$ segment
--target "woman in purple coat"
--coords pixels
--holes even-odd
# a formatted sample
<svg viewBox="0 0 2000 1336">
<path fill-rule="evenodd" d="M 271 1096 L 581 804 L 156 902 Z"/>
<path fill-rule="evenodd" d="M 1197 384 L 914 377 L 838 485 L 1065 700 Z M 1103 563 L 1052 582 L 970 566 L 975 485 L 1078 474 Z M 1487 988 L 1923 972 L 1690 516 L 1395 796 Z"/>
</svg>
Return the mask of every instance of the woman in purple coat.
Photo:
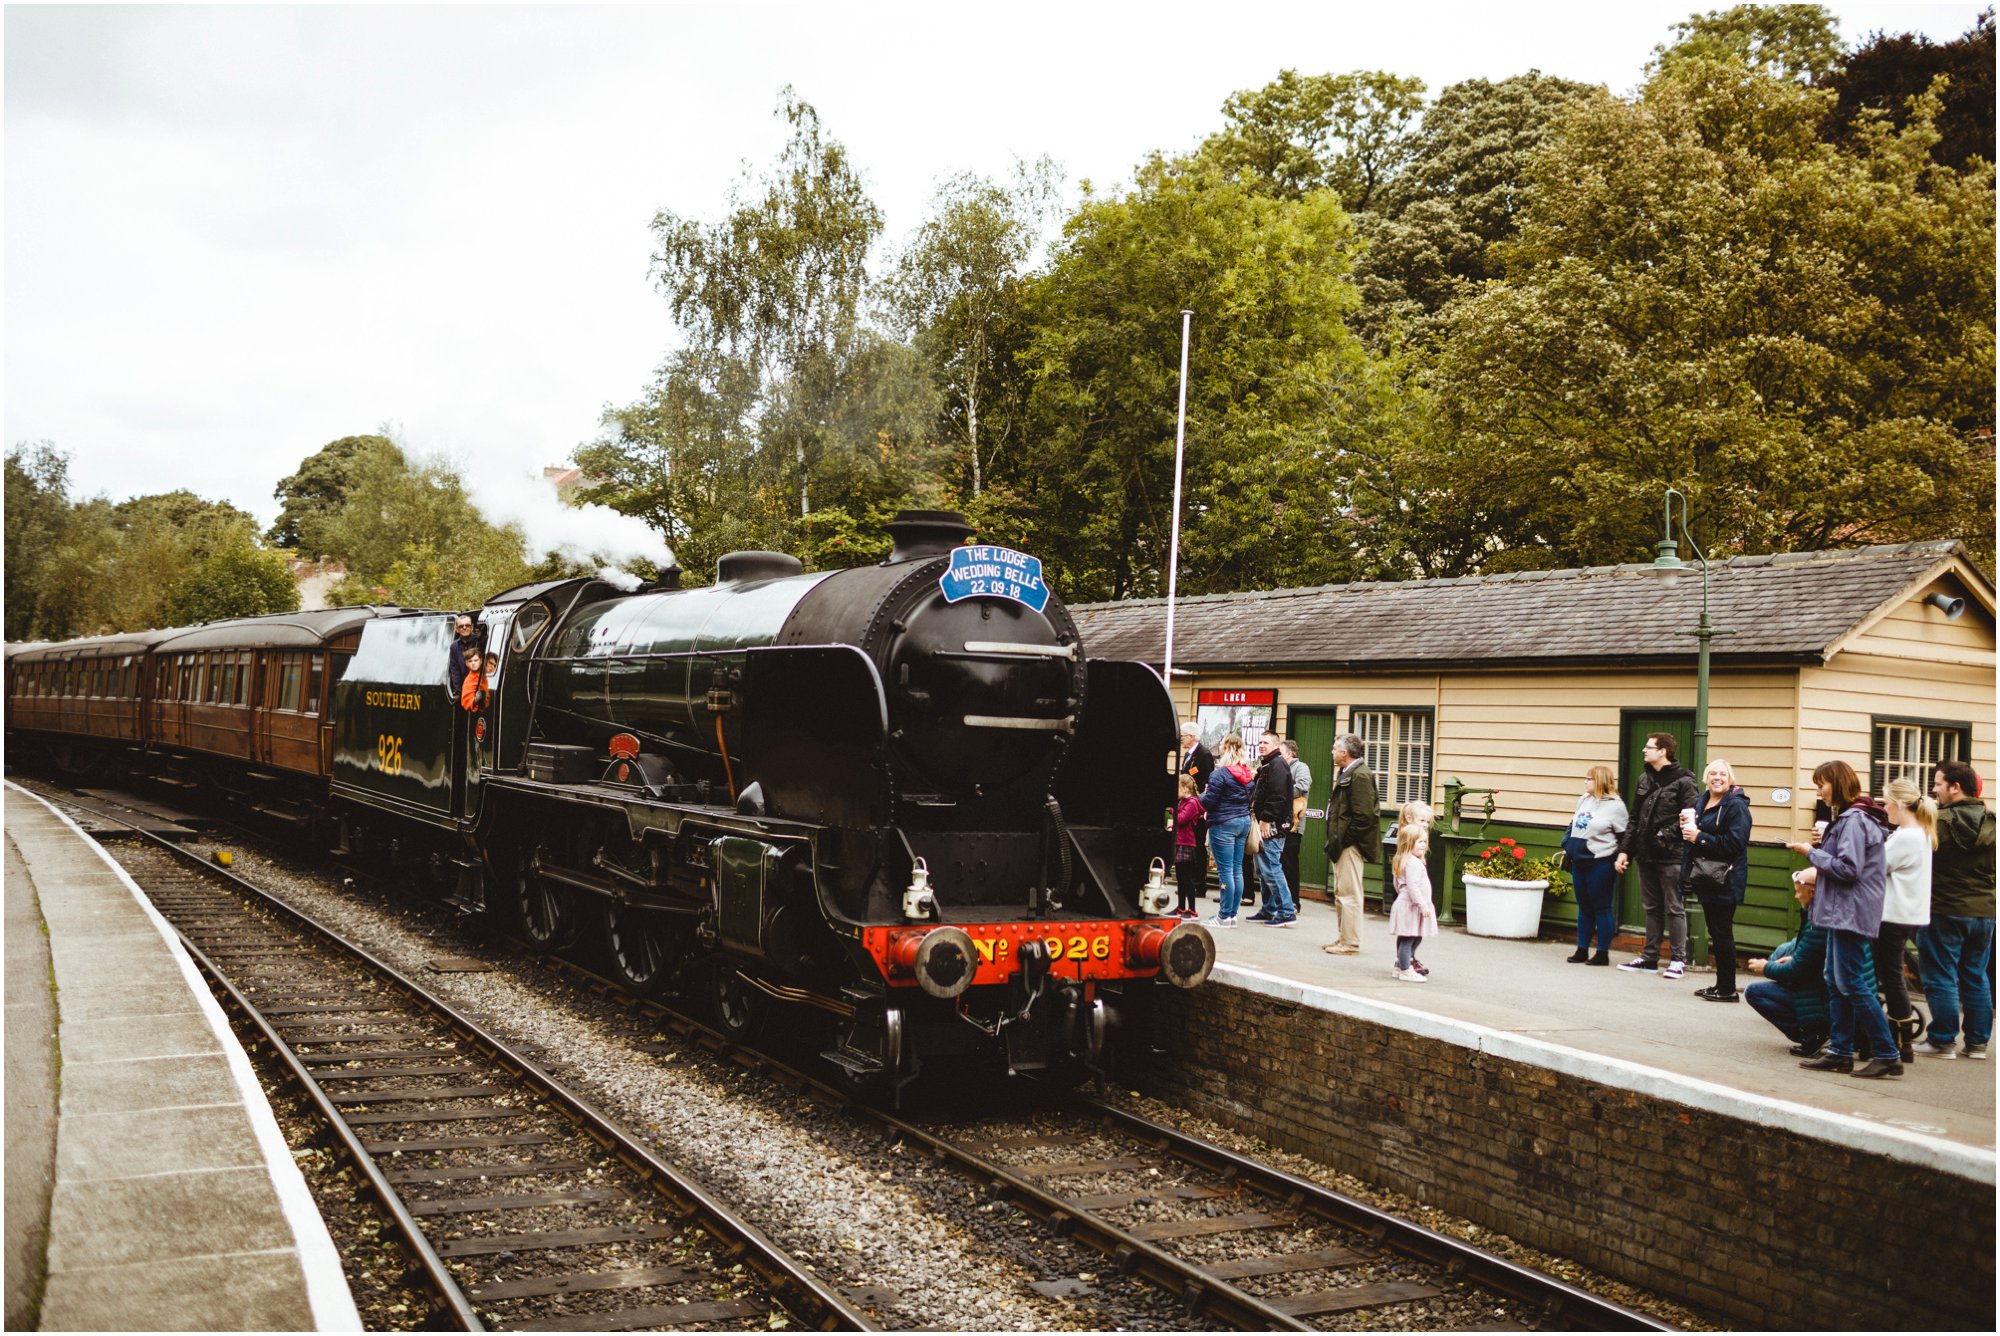
<svg viewBox="0 0 2000 1336">
<path fill-rule="evenodd" d="M 1836 813 L 1815 848 L 1807 842 L 1789 842 L 1787 847 L 1808 857 L 1816 879 L 1812 921 L 1827 932 L 1826 979 L 1832 1028 L 1825 1055 L 1800 1065 L 1810 1070 L 1837 1071 L 1873 1079 L 1903 1074 L 1898 1047 L 1868 969 L 1870 945 L 1880 929 L 1887 879 L 1885 850 L 1886 820 L 1870 799 L 1862 795 L 1858 776 L 1846 762 L 1836 760 L 1823 763 L 1812 773 L 1819 795 Z M 1856 1017 L 1866 1030 L 1873 1058 L 1862 1069 L 1854 1069 Z"/>
</svg>

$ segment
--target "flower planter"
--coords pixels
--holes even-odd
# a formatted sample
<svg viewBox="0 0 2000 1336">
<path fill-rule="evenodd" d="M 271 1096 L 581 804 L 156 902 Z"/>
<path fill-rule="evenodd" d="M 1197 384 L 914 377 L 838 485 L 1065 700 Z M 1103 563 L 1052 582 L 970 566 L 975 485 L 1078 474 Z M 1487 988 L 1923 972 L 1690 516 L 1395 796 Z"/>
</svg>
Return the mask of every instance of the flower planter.
<svg viewBox="0 0 2000 1336">
<path fill-rule="evenodd" d="M 1532 938 L 1538 935 L 1544 894 L 1550 883 L 1545 880 L 1521 881 L 1493 879 L 1468 873 L 1461 875 L 1466 894 L 1465 919 L 1467 931 L 1474 935 L 1507 938 Z"/>
</svg>

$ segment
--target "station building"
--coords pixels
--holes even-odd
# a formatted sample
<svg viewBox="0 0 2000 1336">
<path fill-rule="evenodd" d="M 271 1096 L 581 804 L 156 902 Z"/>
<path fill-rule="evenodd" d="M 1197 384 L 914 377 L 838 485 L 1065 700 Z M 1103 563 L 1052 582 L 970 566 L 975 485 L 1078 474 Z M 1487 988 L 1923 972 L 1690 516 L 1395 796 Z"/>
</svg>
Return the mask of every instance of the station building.
<svg viewBox="0 0 2000 1336">
<path fill-rule="evenodd" d="M 1304 892 L 1323 894 L 1329 872 L 1322 849 L 1333 737 L 1358 733 L 1381 789 L 1386 832 L 1400 803 L 1424 798 L 1439 812 L 1431 862 L 1443 918 L 1462 912 L 1457 860 L 1506 835 L 1542 854 L 1557 850 L 1591 765 L 1611 764 L 1628 801 L 1641 769 L 1640 750 L 1648 733 L 1673 732 L 1687 760 L 1695 722 L 1698 626 L 1705 592 L 1712 626 L 1708 756 L 1728 759 L 1750 798 L 1754 825 L 1749 896 L 1735 923 L 1740 950 L 1764 952 L 1796 931 L 1786 840 L 1807 838 L 1813 818 L 1812 770 L 1825 759 L 1845 759 L 1877 796 L 1891 776 L 1908 775 L 1927 791 L 1936 760 L 1965 758 L 1986 778 L 1995 775 L 1995 586 L 1957 541 L 1730 558 L 1672 573 L 1634 565 L 1199 596 L 1177 601 L 1171 691 L 1181 717 L 1199 720 L 1205 740 L 1272 727 L 1297 740 L 1314 776 L 1300 857 Z M 1090 655 L 1163 664 L 1167 609 L 1164 599 L 1072 606 Z M 1635 873 L 1626 875 L 1617 894 L 1620 925 L 1643 923 Z M 1574 897 L 1544 899 L 1543 932 L 1574 925 Z M 1381 862 L 1369 868 L 1369 896 L 1380 904 Z"/>
</svg>

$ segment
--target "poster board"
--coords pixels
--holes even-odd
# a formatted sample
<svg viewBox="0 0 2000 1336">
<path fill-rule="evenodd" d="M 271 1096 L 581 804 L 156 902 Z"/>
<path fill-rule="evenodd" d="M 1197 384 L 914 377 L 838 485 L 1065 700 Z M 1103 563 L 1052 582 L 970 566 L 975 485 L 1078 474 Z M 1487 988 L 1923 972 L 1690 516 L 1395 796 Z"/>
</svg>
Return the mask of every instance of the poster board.
<svg viewBox="0 0 2000 1336">
<path fill-rule="evenodd" d="M 1249 754 L 1255 756 L 1259 736 L 1274 727 L 1277 693 L 1275 689 L 1200 689 L 1197 694 L 1196 721 L 1201 742 L 1212 750 L 1226 734 L 1235 733 L 1241 737 Z"/>
</svg>

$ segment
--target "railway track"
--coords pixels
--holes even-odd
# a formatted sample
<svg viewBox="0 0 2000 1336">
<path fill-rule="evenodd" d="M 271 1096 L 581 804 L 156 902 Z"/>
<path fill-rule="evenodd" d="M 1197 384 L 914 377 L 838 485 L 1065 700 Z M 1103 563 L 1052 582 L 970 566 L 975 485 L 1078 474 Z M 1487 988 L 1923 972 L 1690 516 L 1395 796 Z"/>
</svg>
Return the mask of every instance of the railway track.
<svg viewBox="0 0 2000 1336">
<path fill-rule="evenodd" d="M 1102 1253 L 1107 1271 L 1137 1279 L 1175 1296 L 1191 1325 L 1247 1330 L 1313 1330 L 1339 1327 L 1672 1330 L 1663 1323 L 1255 1160 L 1100 1102 L 1069 1097 L 1023 1114 L 919 1122 L 854 1102 L 851 1092 L 820 1080 L 774 1055 L 742 1044 L 656 1000 L 627 997 L 609 980 L 563 957 L 543 956 L 542 962 L 616 1003 L 635 1020 L 782 1084 L 786 1091 L 852 1107 L 891 1138 L 951 1167 L 984 1206 L 1005 1201 L 1052 1234 Z M 288 975 L 246 975 L 252 990 L 293 1009 L 279 1015 L 321 1088 L 348 1095 L 365 1117 L 411 1111 L 442 1118 L 452 1100 L 501 1103 L 497 1096 L 440 1091 L 473 1083 L 453 1061 L 467 1044 L 462 1029 L 421 1044 L 366 1038 L 368 1013 L 325 1014 L 344 1001 L 278 992 Z M 527 1151 L 486 1139 L 547 1133 L 498 1131 L 498 1114 L 488 1112 L 476 1131 L 465 1121 L 418 1136 L 403 1123 L 401 1156 L 428 1156 L 428 1168 L 469 1169 L 498 1155 L 528 1160 Z M 541 1181 L 526 1173 L 510 1180 L 507 1195 L 552 1199 L 521 1210 L 547 1213 L 545 1234 L 575 1234 L 577 1215 L 604 1210 L 606 1200 L 580 1198 L 570 1170 L 571 1194 L 526 1191 Z M 467 1194 L 463 1177 L 423 1179 L 419 1201 L 448 1216 L 475 1218 L 495 1193 Z M 626 1317 L 679 1325 L 694 1319 L 597 1299 L 595 1311 L 565 1314 L 606 1327 Z M 204 928 L 232 933 L 217 949 L 244 968 L 262 947 L 234 938 L 235 920 Z M 411 1103 L 379 1108 L 383 1081 L 410 1082 Z M 502 1325 L 545 1325 L 525 1307 L 496 1313 Z M 481 1271 L 467 1295 L 483 1308 L 495 1282 Z M 722 1320 L 734 1325 L 764 1325 L 737 1299 L 746 1309 Z M 509 1067 L 537 1071 L 528 1056 L 515 1053 Z M 211 949 L 191 933 L 191 948 L 207 957 Z M 469 1143 L 430 1148 L 407 1143 Z M 804 1325 L 843 1321 L 822 1316 Z"/>
<path fill-rule="evenodd" d="M 175 930 L 228 1007 L 263 1040 L 321 1114 L 436 1295 L 432 1320 L 461 1329 L 618 1330 L 657 1327 L 875 1329 L 868 1314 L 770 1241 L 761 1231 L 574 1094 L 524 1052 L 512 1049 L 410 979 L 244 881 L 165 842 L 134 832 L 108 845 Z M 434 968 L 482 968 L 478 961 L 443 959 Z"/>
<path fill-rule="evenodd" d="M 1178 1297 L 1187 1316 L 1208 1325 L 1239 1330 L 1317 1330 L 1362 1323 L 1369 1328 L 1449 1329 L 1449 1312 L 1477 1309 L 1479 1329 L 1594 1330 L 1674 1330 L 1671 1325 L 1259 1161 L 1097 1100 L 1069 1095 L 1032 1114 L 922 1124 L 867 1104 L 760 1049 L 744 1046 L 658 1000 L 629 999 L 628 1006 L 687 1042 L 824 1099 L 846 1104 L 893 1136 L 956 1168 L 989 1199 L 1006 1200 L 1053 1232 L 1099 1251 L 1117 1273 L 1133 1275 Z M 544 963 L 601 992 L 617 993 L 615 984 L 563 958 L 544 957 Z"/>
</svg>

